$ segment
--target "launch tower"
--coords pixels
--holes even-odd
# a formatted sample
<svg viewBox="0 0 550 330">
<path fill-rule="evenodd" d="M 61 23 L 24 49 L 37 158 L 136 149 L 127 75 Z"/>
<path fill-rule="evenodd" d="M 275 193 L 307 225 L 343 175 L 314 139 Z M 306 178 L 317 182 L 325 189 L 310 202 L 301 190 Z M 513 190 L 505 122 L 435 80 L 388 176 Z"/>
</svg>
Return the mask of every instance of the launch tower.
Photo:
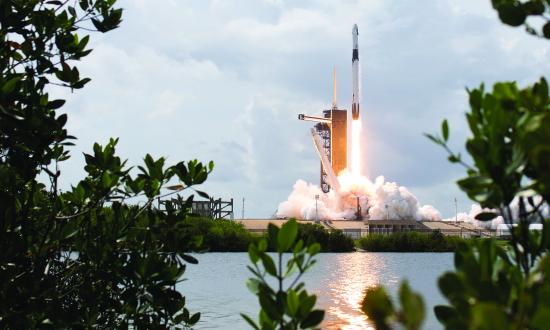
<svg viewBox="0 0 550 330">
<path fill-rule="evenodd" d="M 328 110 L 323 110 L 323 117 L 310 116 L 303 114 L 298 115 L 298 119 L 308 121 L 316 122 L 312 134 L 313 140 L 321 159 L 320 178 L 320 183 L 322 191 L 326 193 L 330 191 L 331 187 L 335 188 L 338 184 L 336 176 L 343 170 L 347 168 L 347 110 L 338 108 L 336 100 L 336 72 L 334 68 L 333 75 L 333 97 L 332 108 Z"/>
</svg>

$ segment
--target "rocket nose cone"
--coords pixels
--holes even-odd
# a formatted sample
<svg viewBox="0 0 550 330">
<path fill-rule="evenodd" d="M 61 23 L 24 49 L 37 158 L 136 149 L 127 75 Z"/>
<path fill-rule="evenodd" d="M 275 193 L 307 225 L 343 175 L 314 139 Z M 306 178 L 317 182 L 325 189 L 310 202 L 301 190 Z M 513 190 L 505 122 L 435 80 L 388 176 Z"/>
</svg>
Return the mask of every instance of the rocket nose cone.
<svg viewBox="0 0 550 330">
<path fill-rule="evenodd" d="M 358 35 L 358 28 L 357 24 L 354 24 L 352 31 L 353 35 Z"/>
</svg>

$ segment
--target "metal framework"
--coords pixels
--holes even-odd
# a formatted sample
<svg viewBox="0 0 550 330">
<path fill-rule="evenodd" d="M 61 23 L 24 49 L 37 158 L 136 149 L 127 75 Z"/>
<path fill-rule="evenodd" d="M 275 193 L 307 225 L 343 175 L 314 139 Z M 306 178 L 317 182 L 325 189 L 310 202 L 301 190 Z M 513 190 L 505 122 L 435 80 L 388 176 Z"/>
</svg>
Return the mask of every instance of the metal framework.
<svg viewBox="0 0 550 330">
<path fill-rule="evenodd" d="M 333 93 L 332 108 L 329 110 L 323 110 L 323 117 L 301 114 L 297 115 L 299 120 L 315 122 L 313 134 L 315 146 L 321 158 L 320 181 L 321 188 L 324 193 L 328 193 L 331 189 L 338 189 L 338 183 L 330 180 L 331 177 L 337 175 L 342 171 L 347 168 L 347 111 L 343 109 L 338 109 L 336 98 L 336 71 L 334 68 L 333 73 Z M 323 166 L 330 166 L 331 168 L 327 170 Z M 328 161 L 328 165 L 322 165 Z M 332 182 L 332 188 L 330 182 Z"/>
<path fill-rule="evenodd" d="M 323 147 L 329 161 L 332 162 L 331 147 L 331 129 L 328 123 L 320 122 L 315 125 L 316 130 L 323 141 Z M 321 181 L 320 179 L 321 188 L 324 193 L 328 193 L 331 188 L 328 182 L 327 174 L 322 164 L 321 165 L 320 169 L 321 175 Z M 331 118 L 331 110 L 324 110 L 323 113 L 325 118 Z"/>
<path fill-rule="evenodd" d="M 234 219 L 233 198 L 229 201 L 222 201 L 221 198 L 217 199 L 210 198 L 210 200 L 204 201 L 193 201 L 191 208 L 191 213 L 205 217 L 208 217 L 214 219 Z"/>
</svg>

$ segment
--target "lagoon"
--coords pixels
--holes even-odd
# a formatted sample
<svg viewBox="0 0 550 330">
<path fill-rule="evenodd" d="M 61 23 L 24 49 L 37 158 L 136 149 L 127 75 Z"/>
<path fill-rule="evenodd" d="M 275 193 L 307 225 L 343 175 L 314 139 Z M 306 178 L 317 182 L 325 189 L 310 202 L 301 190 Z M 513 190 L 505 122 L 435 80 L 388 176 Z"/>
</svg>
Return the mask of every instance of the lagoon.
<svg viewBox="0 0 550 330">
<path fill-rule="evenodd" d="M 317 307 L 325 309 L 325 319 L 322 325 L 322 329 L 341 329 L 345 330 L 366 329 L 371 327 L 369 320 L 360 310 L 360 304 L 365 289 L 378 284 L 386 286 L 390 293 L 395 297 L 400 281 L 406 278 L 414 290 L 422 293 L 427 307 L 427 318 L 422 329 L 442 329 L 433 313 L 433 306 L 446 302 L 437 288 L 437 278 L 444 272 L 453 269 L 453 253 L 378 253 L 356 252 L 353 253 L 322 253 L 316 256 L 317 264 L 308 272 L 304 278 L 308 292 L 313 292 L 318 295 Z M 187 297 L 187 306 L 191 313 L 199 311 L 203 314 L 195 329 L 251 329 L 238 313 L 243 312 L 257 320 L 258 306 L 257 298 L 246 287 L 246 281 L 251 275 L 245 266 L 249 264 L 248 254 L 244 253 L 205 253 L 193 255 L 199 260 L 199 265 L 188 265 L 185 275 L 187 280 L 178 284 L 178 290 Z"/>
</svg>

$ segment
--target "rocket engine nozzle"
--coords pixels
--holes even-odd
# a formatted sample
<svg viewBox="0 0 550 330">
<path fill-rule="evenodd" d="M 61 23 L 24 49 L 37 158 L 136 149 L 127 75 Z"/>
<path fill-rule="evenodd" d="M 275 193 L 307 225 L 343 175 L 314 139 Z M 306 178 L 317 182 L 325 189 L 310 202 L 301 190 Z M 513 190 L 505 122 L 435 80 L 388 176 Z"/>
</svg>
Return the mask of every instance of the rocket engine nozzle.
<svg viewBox="0 0 550 330">
<path fill-rule="evenodd" d="M 352 104 L 352 120 L 358 120 L 359 118 L 359 108 L 358 104 Z"/>
</svg>

